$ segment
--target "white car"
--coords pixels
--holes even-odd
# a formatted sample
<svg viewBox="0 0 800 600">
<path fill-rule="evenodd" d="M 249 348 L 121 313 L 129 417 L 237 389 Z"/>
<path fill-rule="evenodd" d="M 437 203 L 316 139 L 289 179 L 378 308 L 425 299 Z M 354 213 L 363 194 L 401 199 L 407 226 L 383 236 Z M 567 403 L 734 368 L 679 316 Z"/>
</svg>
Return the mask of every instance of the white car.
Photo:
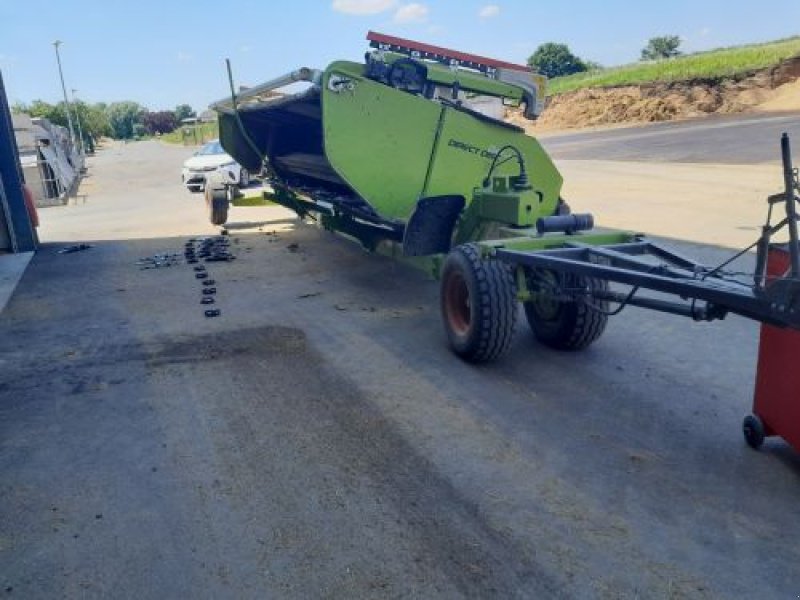
<svg viewBox="0 0 800 600">
<path fill-rule="evenodd" d="M 206 178 L 209 173 L 217 171 L 224 175 L 225 180 L 230 181 L 242 188 L 247 187 L 250 183 L 250 175 L 248 171 L 234 160 L 223 148 L 218 140 L 213 140 L 203 145 L 191 158 L 184 162 L 182 170 L 182 182 L 190 191 L 195 192 L 204 191 Z"/>
</svg>

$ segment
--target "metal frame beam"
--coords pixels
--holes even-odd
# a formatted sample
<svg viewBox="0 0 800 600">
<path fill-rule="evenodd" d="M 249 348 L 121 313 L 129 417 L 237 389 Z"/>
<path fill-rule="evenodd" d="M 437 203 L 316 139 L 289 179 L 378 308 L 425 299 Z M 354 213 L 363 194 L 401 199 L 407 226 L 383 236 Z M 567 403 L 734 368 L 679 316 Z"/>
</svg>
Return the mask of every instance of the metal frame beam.
<svg viewBox="0 0 800 600">
<path fill-rule="evenodd" d="M 626 303 L 664 311 L 668 304 L 671 312 L 701 319 L 727 311 L 775 325 L 800 328 L 800 313 L 783 310 L 770 300 L 768 293 L 753 288 L 743 283 L 722 278 L 719 274 L 710 274 L 707 268 L 694 263 L 651 242 L 635 242 L 601 247 L 585 246 L 569 247 L 533 252 L 501 248 L 495 249 L 495 258 L 513 265 L 587 276 L 681 297 L 692 303 L 699 300 L 707 302 L 710 306 L 700 310 L 691 304 L 688 308 L 679 308 L 677 303 L 646 300 Z M 665 261 L 663 265 L 653 264 L 631 255 L 652 255 Z M 617 298 L 607 297 L 598 299 L 618 300 Z"/>
</svg>

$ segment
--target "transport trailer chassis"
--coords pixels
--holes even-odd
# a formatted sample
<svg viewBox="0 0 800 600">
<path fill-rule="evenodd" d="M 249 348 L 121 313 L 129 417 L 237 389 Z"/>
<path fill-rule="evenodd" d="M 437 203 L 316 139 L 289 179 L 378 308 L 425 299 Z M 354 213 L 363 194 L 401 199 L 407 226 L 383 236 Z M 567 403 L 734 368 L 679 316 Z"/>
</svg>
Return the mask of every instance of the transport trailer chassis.
<svg viewBox="0 0 800 600">
<path fill-rule="evenodd" d="M 800 308 L 796 294 L 789 298 L 773 293 L 771 288 L 757 287 L 735 279 L 724 271 L 716 270 L 694 262 L 655 243 L 638 237 L 634 241 L 620 244 L 597 246 L 565 241 L 562 248 L 537 251 L 526 251 L 505 247 L 495 248 L 493 257 L 520 269 L 544 270 L 556 273 L 596 279 L 632 286 L 630 292 L 623 293 L 602 289 L 593 290 L 551 286 L 549 290 L 541 290 L 566 301 L 586 301 L 587 294 L 594 300 L 617 303 L 622 307 L 635 306 L 692 318 L 697 321 L 710 321 L 724 318 L 729 312 L 778 326 L 800 326 Z M 535 291 L 527 290 L 526 279 L 518 276 L 519 298 L 525 302 Z M 640 290 L 650 290 L 680 298 L 670 299 L 638 296 Z"/>
<path fill-rule="evenodd" d="M 797 206 L 799 191 L 798 170 L 793 167 L 788 134 L 783 134 L 781 144 L 785 190 L 768 198 L 769 212 L 761 236 L 756 242 L 721 265 L 710 268 L 678 254 L 640 236 L 622 243 L 599 245 L 588 244 L 578 239 L 564 241 L 562 247 L 529 251 L 509 245 L 495 248 L 493 257 L 518 268 L 600 280 L 633 286 L 626 295 L 602 289 L 550 289 L 549 293 L 570 296 L 577 301 L 588 293 L 595 300 L 619 303 L 618 311 L 629 305 L 685 316 L 701 321 L 721 319 L 731 312 L 775 326 L 800 329 L 800 247 L 798 243 Z M 772 237 L 784 228 L 788 229 L 788 269 L 779 277 L 767 277 L 767 263 Z M 734 274 L 723 270 L 726 265 L 753 248 L 757 249 L 755 269 L 750 283 L 742 281 Z M 642 288 L 683 299 L 679 300 L 636 296 Z M 531 293 L 526 284 L 531 279 L 518 274 L 517 281 L 520 288 L 520 299 L 525 300 Z M 775 225 L 771 224 L 773 207 L 783 203 L 786 217 Z"/>
<path fill-rule="evenodd" d="M 768 198 L 769 212 L 759 240 L 718 266 L 708 267 L 636 234 L 617 231 L 570 231 L 554 234 L 570 218 L 578 225 L 587 218 L 581 215 L 545 218 L 536 225 L 541 235 L 523 237 L 524 231 L 508 239 L 472 242 L 454 247 L 445 258 L 441 273 L 441 307 L 444 325 L 452 348 L 460 357 L 473 362 L 493 361 L 510 346 L 517 316 L 517 301 L 522 302 L 528 323 L 541 343 L 562 350 L 581 350 L 599 339 L 609 318 L 630 305 L 705 321 L 723 319 L 731 312 L 775 327 L 800 329 L 800 246 L 798 242 L 796 205 L 800 188 L 797 169 L 792 167 L 788 135 L 781 139 L 785 190 Z M 773 247 L 772 237 L 788 229 L 788 270 L 767 276 L 767 259 Z M 757 262 L 749 280 L 742 279 L 748 275 L 729 271 L 726 267 L 755 247 Z M 771 224 L 774 208 L 782 203 L 786 216 L 775 225 Z M 513 228 L 503 233 L 515 235 Z M 592 226 L 589 218 L 585 228 Z"/>
</svg>

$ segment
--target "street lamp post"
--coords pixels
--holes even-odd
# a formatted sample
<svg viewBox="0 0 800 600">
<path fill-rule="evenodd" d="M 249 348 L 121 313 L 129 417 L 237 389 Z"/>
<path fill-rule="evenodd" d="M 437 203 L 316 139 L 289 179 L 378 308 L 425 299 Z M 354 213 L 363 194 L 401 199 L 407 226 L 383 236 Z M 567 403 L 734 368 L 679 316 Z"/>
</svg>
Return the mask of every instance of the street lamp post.
<svg viewBox="0 0 800 600">
<path fill-rule="evenodd" d="M 55 48 L 56 55 L 59 72 L 60 80 L 62 88 L 67 116 L 70 139 L 73 145 L 75 145 L 75 136 L 69 102 L 63 76 L 62 66 L 60 61 L 59 46 L 63 43 L 59 40 L 56 40 L 53 44 Z"/>
<path fill-rule="evenodd" d="M 82 133 L 79 106 L 76 99 L 76 92 L 77 90 L 73 88 L 72 90 L 72 101 L 75 108 L 75 115 L 78 132 L 79 147 L 82 155 L 85 155 L 85 151 Z"/>
</svg>

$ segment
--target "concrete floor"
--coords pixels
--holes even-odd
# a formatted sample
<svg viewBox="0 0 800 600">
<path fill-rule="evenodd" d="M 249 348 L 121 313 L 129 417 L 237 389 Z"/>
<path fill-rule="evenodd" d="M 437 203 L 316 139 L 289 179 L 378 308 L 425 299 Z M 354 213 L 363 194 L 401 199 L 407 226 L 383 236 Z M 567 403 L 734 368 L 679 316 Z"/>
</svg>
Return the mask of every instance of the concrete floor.
<svg viewBox="0 0 800 600">
<path fill-rule="evenodd" d="M 42 210 L 44 248 L 37 253 L 0 320 L 0 593 L 23 598 L 308 598 L 503 597 L 538 598 L 793 598 L 798 592 L 800 455 L 779 440 L 769 440 L 760 453 L 744 446 L 739 426 L 751 403 L 758 325 L 739 318 L 708 325 L 632 309 L 613 320 L 600 342 L 581 354 L 556 353 L 535 344 L 521 318 L 511 352 L 497 364 L 475 367 L 462 363 L 447 350 L 438 315 L 437 284 L 417 272 L 366 252 L 330 234 L 287 220 L 282 209 L 235 209 L 231 234 L 237 261 L 209 267 L 223 315 L 207 320 L 199 303 L 201 286 L 188 265 L 140 271 L 135 260 L 162 251 L 180 252 L 188 236 L 209 234 L 200 199 L 180 189 L 176 173 L 186 151 L 145 142 L 103 151 L 90 166 L 94 188 L 83 205 Z M 713 263 L 727 252 L 682 241 L 677 249 Z M 60 256 L 57 248 L 74 240 L 91 241 L 91 250 Z"/>
<path fill-rule="evenodd" d="M 14 291 L 34 254 L 33 252 L 22 252 L 24 253 L 5 254 L 0 252 L 0 312 L 1 314 Z"/>
</svg>

